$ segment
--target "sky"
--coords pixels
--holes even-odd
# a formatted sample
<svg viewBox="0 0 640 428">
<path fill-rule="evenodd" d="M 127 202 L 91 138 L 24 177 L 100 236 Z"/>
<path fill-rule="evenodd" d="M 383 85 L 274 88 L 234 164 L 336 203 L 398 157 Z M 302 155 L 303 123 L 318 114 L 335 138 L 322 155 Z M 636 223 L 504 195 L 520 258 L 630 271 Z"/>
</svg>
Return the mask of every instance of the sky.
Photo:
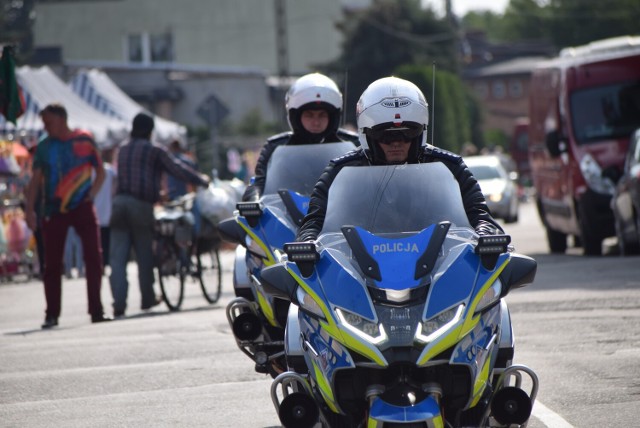
<svg viewBox="0 0 640 428">
<path fill-rule="evenodd" d="M 496 13 L 503 13 L 510 0 L 452 0 L 452 4 L 454 13 L 461 17 L 471 10 L 489 10 Z M 445 0 L 422 0 L 424 4 L 432 5 L 435 10 L 444 12 L 444 6 Z"/>
</svg>

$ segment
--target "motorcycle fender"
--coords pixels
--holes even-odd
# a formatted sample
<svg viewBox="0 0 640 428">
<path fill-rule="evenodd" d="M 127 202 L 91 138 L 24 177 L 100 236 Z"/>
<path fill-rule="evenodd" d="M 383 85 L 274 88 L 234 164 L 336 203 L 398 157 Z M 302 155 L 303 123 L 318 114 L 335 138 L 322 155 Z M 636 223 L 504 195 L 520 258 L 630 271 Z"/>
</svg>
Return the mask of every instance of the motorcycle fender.
<svg viewBox="0 0 640 428">
<path fill-rule="evenodd" d="M 235 252 L 234 266 L 233 279 L 233 284 L 235 289 L 251 289 L 251 281 L 249 276 L 247 267 L 246 262 L 246 249 L 241 246 L 237 246 Z"/>
<path fill-rule="evenodd" d="M 259 280 L 254 276 L 252 278 L 254 285 L 255 294 L 261 311 L 271 326 L 278 327 L 280 326 L 275 318 L 275 313 L 273 305 L 273 297 L 268 295 L 264 290 Z"/>
<path fill-rule="evenodd" d="M 386 423 L 416 423 L 420 422 L 425 423 L 428 428 L 444 428 L 444 422 L 440 407 L 436 399 L 432 395 L 428 397 L 412 406 L 398 406 L 387 403 L 379 397 L 375 397 L 372 401 L 369 411 L 369 417 L 367 423 L 368 428 L 377 427 L 381 427 Z"/>
<path fill-rule="evenodd" d="M 287 323 L 285 331 L 285 355 L 293 357 L 303 357 L 304 354 L 301 341 L 301 331 L 298 319 L 298 308 L 296 305 L 290 304 L 287 319 Z"/>
</svg>

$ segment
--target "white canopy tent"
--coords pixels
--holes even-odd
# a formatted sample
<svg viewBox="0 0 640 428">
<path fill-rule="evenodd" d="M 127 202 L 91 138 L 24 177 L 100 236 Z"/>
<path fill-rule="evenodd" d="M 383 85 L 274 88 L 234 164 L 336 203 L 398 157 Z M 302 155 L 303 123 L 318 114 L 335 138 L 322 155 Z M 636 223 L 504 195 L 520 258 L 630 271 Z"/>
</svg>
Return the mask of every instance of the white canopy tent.
<svg viewBox="0 0 640 428">
<path fill-rule="evenodd" d="M 131 123 L 135 115 L 146 110 L 132 99 L 115 84 L 105 72 L 97 69 L 80 70 L 69 83 L 71 89 L 85 101 L 104 114 Z M 187 132 L 185 126 L 160 117 L 155 115 L 155 122 L 154 133 L 155 139 L 162 143 L 167 144 L 173 140 L 178 140 L 185 144 Z"/>
<path fill-rule="evenodd" d="M 79 128 L 91 131 L 99 147 L 106 147 L 116 144 L 127 136 L 130 125 L 122 120 L 104 115 L 85 102 L 77 95 L 47 66 L 36 68 L 23 66 L 16 69 L 17 80 L 22 89 L 26 104 L 26 111 L 17 121 L 16 125 L 4 122 L 1 127 L 17 133 L 40 134 L 43 130 L 43 125 L 38 113 L 49 103 L 62 103 L 68 112 L 68 123 L 71 128 Z"/>
</svg>

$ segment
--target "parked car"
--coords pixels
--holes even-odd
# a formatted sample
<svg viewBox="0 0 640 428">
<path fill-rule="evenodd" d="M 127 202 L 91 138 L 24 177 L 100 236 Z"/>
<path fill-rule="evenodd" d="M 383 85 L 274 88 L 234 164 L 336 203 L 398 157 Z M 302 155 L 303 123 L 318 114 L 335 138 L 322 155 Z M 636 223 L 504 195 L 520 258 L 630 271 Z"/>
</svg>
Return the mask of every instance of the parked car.
<svg viewBox="0 0 640 428">
<path fill-rule="evenodd" d="M 640 128 L 633 133 L 627 153 L 622 174 L 615 187 L 611 203 L 611 208 L 614 214 L 615 227 L 619 250 L 621 255 L 632 254 L 637 254 L 640 250 Z"/>
<path fill-rule="evenodd" d="M 464 157 L 464 161 L 478 181 L 486 200 L 491 213 L 494 217 L 503 219 L 505 223 L 512 223 L 518 221 L 519 198 L 517 187 L 517 173 L 507 171 L 499 157 L 495 155 L 483 155 L 479 156 Z"/>
</svg>

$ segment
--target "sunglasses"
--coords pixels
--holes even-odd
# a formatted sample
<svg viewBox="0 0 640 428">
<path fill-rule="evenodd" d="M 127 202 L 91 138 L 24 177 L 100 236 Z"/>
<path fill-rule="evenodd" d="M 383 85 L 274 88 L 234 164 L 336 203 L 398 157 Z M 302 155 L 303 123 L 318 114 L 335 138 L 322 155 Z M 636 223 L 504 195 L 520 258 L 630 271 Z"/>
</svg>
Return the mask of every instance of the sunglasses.
<svg viewBox="0 0 640 428">
<path fill-rule="evenodd" d="M 423 132 L 423 128 L 415 128 L 389 129 L 375 130 L 370 128 L 366 130 L 366 135 L 372 140 L 381 144 L 391 144 L 397 141 L 409 142 L 416 138 Z"/>
</svg>

